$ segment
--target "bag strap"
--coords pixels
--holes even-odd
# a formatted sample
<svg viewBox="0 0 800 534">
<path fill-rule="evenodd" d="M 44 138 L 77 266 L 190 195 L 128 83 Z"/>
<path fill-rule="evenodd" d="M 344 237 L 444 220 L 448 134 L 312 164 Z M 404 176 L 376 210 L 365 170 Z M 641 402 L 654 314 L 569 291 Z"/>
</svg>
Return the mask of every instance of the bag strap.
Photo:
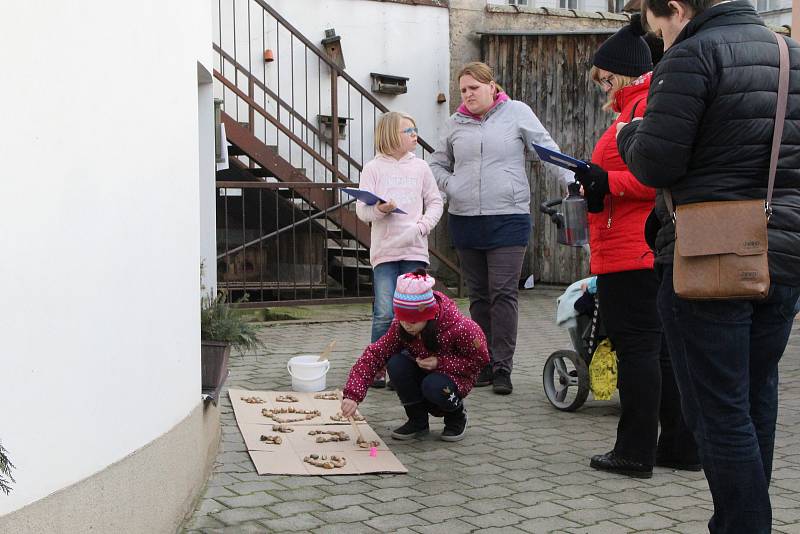
<svg viewBox="0 0 800 534">
<path fill-rule="evenodd" d="M 633 121 L 635 117 L 635 113 L 638 106 L 646 97 L 647 96 L 645 96 L 636 101 L 632 108 L 632 110 L 628 121 L 629 123 Z"/>
<path fill-rule="evenodd" d="M 772 198 L 781 142 L 783 134 L 788 97 L 789 73 L 789 56 L 788 47 L 783 36 L 773 32 L 779 48 L 779 78 L 777 100 L 770 161 L 768 185 L 765 206 L 767 218 L 768 220 L 772 213 L 771 201 Z M 671 192 L 667 189 L 663 189 L 664 200 L 674 222 L 675 212 Z"/>
</svg>

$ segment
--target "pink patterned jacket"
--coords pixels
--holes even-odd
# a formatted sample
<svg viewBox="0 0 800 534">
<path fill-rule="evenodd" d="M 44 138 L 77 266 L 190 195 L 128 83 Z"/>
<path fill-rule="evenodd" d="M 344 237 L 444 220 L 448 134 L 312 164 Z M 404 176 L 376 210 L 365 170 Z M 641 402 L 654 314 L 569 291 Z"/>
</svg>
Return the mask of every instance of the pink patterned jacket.
<svg viewBox="0 0 800 534">
<path fill-rule="evenodd" d="M 434 371 L 446 375 L 456 384 L 460 397 L 464 398 L 472 389 L 481 369 L 490 362 L 486 339 L 481 329 L 475 322 L 461 314 L 454 301 L 437 291 L 433 293 L 439 305 L 439 325 L 438 338 L 440 349 L 439 353 L 429 353 L 419 336 L 409 343 L 402 340 L 399 335 L 400 323 L 395 319 L 386 334 L 374 343 L 368 346 L 352 368 L 343 392 L 343 396 L 358 403 L 362 402 L 377 372 L 384 367 L 390 358 L 404 348 L 416 359 L 423 359 L 432 356 L 438 357 L 438 368 Z"/>
</svg>

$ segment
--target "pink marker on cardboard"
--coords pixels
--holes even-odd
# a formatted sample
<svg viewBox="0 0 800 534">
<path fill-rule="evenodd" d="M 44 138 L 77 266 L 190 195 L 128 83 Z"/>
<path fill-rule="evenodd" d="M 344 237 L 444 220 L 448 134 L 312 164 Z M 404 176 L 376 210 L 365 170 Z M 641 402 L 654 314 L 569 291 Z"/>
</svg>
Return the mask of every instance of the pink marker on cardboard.
<svg viewBox="0 0 800 534">
<path fill-rule="evenodd" d="M 373 446 L 373 447 L 370 448 L 370 452 L 369 453 L 370 457 L 376 457 L 377 455 L 377 448 Z"/>
</svg>

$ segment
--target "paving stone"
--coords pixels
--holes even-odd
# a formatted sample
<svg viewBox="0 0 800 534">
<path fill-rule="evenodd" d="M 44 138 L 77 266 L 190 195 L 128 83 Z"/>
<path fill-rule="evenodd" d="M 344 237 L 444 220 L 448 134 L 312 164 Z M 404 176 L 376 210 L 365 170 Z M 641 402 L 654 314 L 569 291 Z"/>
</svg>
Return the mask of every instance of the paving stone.
<svg viewBox="0 0 800 534">
<path fill-rule="evenodd" d="M 619 534 L 629 532 L 632 530 L 619 524 L 607 521 L 603 521 L 591 526 L 577 527 L 567 529 L 568 532 L 576 534 Z"/>
<path fill-rule="evenodd" d="M 514 525 L 524 520 L 521 516 L 510 512 L 506 510 L 485 514 L 472 517 L 467 517 L 461 518 L 466 522 L 479 527 L 483 529 L 491 527 L 498 527 Z"/>
<path fill-rule="evenodd" d="M 223 503 L 227 508 L 252 507 L 256 507 L 269 505 L 278 501 L 278 499 L 269 494 L 262 492 L 233 497 L 219 497 L 217 500 Z"/>
<path fill-rule="evenodd" d="M 265 527 L 274 532 L 308 531 L 322 525 L 323 521 L 307 513 L 302 513 L 297 515 L 286 517 L 280 519 L 266 520 L 262 521 Z"/>
<path fill-rule="evenodd" d="M 269 506 L 268 509 L 280 517 L 284 518 L 289 517 L 306 512 L 319 511 L 327 511 L 331 509 L 320 502 L 309 500 L 307 501 L 293 501 L 277 502 Z"/>
<path fill-rule="evenodd" d="M 636 516 L 624 519 L 617 519 L 616 521 L 623 525 L 631 528 L 636 531 L 647 530 L 659 531 L 671 527 L 675 525 L 676 521 L 655 513 L 644 513 Z"/>
<path fill-rule="evenodd" d="M 319 503 L 333 509 L 340 509 L 348 506 L 369 503 L 374 503 L 378 501 L 365 494 L 354 494 L 352 495 L 338 495 L 330 496 L 320 500 Z"/>
<path fill-rule="evenodd" d="M 327 495 L 342 495 L 365 494 L 370 494 L 376 490 L 375 486 L 362 481 L 356 481 L 348 484 L 336 484 L 325 486 L 322 488 Z M 302 477 L 308 479 L 312 479 L 316 477 Z"/>
<path fill-rule="evenodd" d="M 372 491 L 368 493 L 371 498 L 384 502 L 406 497 L 411 497 L 424 495 L 416 489 L 404 487 L 405 488 L 386 488 Z"/>
<path fill-rule="evenodd" d="M 198 515 L 191 518 L 187 525 L 187 529 L 202 531 L 206 529 L 218 527 L 222 527 L 225 525 L 219 521 L 208 515 Z"/>
<path fill-rule="evenodd" d="M 253 493 L 277 490 L 280 491 L 286 491 L 284 487 L 270 481 L 262 480 L 263 481 L 241 482 L 226 485 L 227 489 L 240 495 L 245 495 Z"/>
<path fill-rule="evenodd" d="M 528 519 L 537 518 L 557 516 L 568 512 L 569 508 L 563 506 L 555 503 L 547 501 L 534 505 L 525 507 L 515 508 L 514 511 L 518 514 Z"/>
<path fill-rule="evenodd" d="M 471 501 L 471 498 L 461 494 L 453 492 L 445 492 L 443 493 L 430 495 L 426 495 L 418 497 L 412 497 L 411 499 L 427 506 L 448 506 L 459 505 Z"/>
<path fill-rule="evenodd" d="M 364 524 L 352 523 L 342 523 L 340 524 L 327 524 L 311 531 L 317 534 L 372 534 L 381 532 Z"/>
<path fill-rule="evenodd" d="M 379 515 L 400 514 L 406 514 L 415 512 L 424 507 L 424 505 L 407 498 L 398 499 L 386 502 L 371 504 L 363 504 L 364 507 Z"/>
<path fill-rule="evenodd" d="M 352 505 L 338 510 L 322 512 L 314 512 L 314 515 L 327 523 L 350 523 L 360 521 L 364 521 L 375 516 L 376 514 L 358 505 Z"/>
<path fill-rule="evenodd" d="M 445 520 L 455 518 L 461 518 L 473 515 L 475 515 L 475 512 L 462 506 L 437 506 L 423 509 L 414 514 L 422 518 L 428 522 L 436 524 Z"/>
<path fill-rule="evenodd" d="M 429 525 L 411 527 L 413 530 L 422 534 L 467 533 L 479 531 L 475 526 L 458 519 L 450 519 L 440 523 L 436 523 Z"/>
<path fill-rule="evenodd" d="M 329 495 L 324 490 L 311 487 L 305 487 L 292 490 L 283 490 L 275 493 L 279 495 L 281 499 L 287 501 L 310 500 L 318 500 L 326 497 Z"/>
<path fill-rule="evenodd" d="M 381 516 L 365 521 L 365 524 L 382 532 L 389 532 L 401 527 L 409 527 L 422 525 L 426 524 L 426 521 L 412 514 L 390 514 Z"/>
<path fill-rule="evenodd" d="M 268 519 L 275 518 L 274 514 L 265 508 L 238 508 L 234 509 L 229 509 L 210 515 L 226 525 L 235 525 L 249 521 L 259 519 Z"/>
<path fill-rule="evenodd" d="M 524 521 L 516 525 L 517 527 L 526 532 L 534 534 L 549 534 L 560 530 L 562 531 L 568 528 L 580 526 L 579 524 L 560 517 L 550 517 L 546 518 L 537 518 Z"/>
<path fill-rule="evenodd" d="M 229 508 L 229 507 L 222 504 L 218 501 L 213 499 L 203 499 L 199 504 L 195 510 L 199 513 L 216 513 Z"/>
<path fill-rule="evenodd" d="M 211 486 L 206 489 L 204 496 L 206 498 L 213 498 L 225 496 L 235 496 L 235 494 L 224 486 Z"/>
</svg>

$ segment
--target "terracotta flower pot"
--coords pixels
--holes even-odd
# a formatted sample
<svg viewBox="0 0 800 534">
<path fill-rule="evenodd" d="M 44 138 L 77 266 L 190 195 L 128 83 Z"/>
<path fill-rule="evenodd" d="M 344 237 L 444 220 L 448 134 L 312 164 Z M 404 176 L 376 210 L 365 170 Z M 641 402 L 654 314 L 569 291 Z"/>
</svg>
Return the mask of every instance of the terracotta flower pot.
<svg viewBox="0 0 800 534">
<path fill-rule="evenodd" d="M 265 49 L 263 55 L 264 61 L 267 62 L 272 62 L 274 59 L 274 55 L 272 50 L 270 49 Z"/>
<path fill-rule="evenodd" d="M 201 381 L 203 390 L 215 390 L 219 388 L 227 376 L 228 362 L 231 348 L 229 343 L 224 342 L 202 341 L 201 350 Z"/>
</svg>

